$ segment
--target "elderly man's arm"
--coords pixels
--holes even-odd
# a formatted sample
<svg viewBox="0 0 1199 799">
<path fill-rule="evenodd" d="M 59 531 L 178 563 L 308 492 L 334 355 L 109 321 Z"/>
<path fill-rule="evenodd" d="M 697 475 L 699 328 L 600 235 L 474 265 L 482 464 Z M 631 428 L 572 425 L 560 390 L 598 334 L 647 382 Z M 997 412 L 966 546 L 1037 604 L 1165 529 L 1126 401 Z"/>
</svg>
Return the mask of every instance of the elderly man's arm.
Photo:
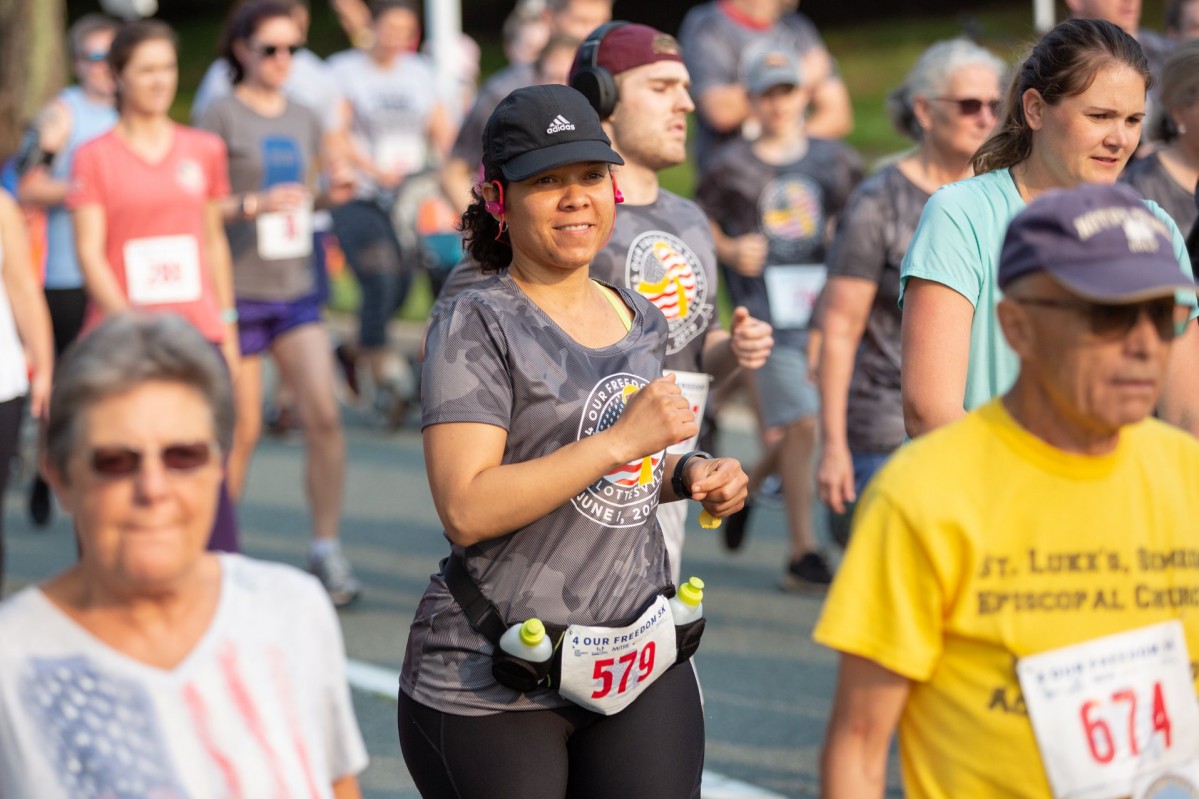
<svg viewBox="0 0 1199 799">
<path fill-rule="evenodd" d="M 885 790 L 887 754 L 891 740 L 910 692 L 911 681 L 867 659 L 842 653 L 838 681 L 821 764 L 821 799 L 882 799 Z"/>
<path fill-rule="evenodd" d="M 1199 323 L 1192 321 L 1187 324 L 1185 333 L 1175 340 L 1170 354 L 1158 410 L 1162 419 L 1199 437 Z"/>
</svg>

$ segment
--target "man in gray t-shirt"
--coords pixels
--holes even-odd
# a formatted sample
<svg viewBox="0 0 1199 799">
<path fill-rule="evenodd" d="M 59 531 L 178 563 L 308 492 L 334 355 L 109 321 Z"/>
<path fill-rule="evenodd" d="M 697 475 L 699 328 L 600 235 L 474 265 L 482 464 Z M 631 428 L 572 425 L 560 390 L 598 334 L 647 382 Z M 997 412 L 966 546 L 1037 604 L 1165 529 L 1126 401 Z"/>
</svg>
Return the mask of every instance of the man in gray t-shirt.
<svg viewBox="0 0 1199 799">
<path fill-rule="evenodd" d="M 737 138 L 752 115 L 744 85 L 746 64 L 766 50 L 783 50 L 792 53 L 799 61 L 811 92 L 806 126 L 809 136 L 832 139 L 844 138 L 853 128 L 853 118 L 847 90 L 816 28 L 807 17 L 797 12 L 783 13 L 784 4 L 774 0 L 720 0 L 695 6 L 686 14 L 678 34 L 693 82 L 691 91 L 697 105 L 696 158 L 701 177 L 706 174 L 720 145 Z"/>
<path fill-rule="evenodd" d="M 585 43 L 572 70 L 572 86 L 583 91 L 600 115 L 613 146 L 626 162 L 617 174 L 624 202 L 618 210 L 611 240 L 591 263 L 591 276 L 636 291 L 651 300 L 667 318 L 670 332 L 664 368 L 676 372 L 697 413 L 703 413 L 710 377 L 726 378 L 740 366 L 758 368 L 772 347 L 771 328 L 739 308 L 733 315 L 731 333 L 722 330 L 716 312 L 717 276 L 715 248 L 708 219 L 696 204 L 660 188 L 658 172 L 686 160 L 686 117 L 694 107 L 688 94 L 689 78 L 678 43 L 673 37 L 644 25 L 613 23 L 597 45 Z M 678 583 L 687 507 L 685 502 L 660 506 L 658 516 L 667 544 L 674 581 Z M 615 104 L 606 109 L 592 90 L 591 65 L 609 74 L 616 89 Z M 695 440 L 678 445 L 673 451 L 685 452 L 695 448 Z"/>
</svg>

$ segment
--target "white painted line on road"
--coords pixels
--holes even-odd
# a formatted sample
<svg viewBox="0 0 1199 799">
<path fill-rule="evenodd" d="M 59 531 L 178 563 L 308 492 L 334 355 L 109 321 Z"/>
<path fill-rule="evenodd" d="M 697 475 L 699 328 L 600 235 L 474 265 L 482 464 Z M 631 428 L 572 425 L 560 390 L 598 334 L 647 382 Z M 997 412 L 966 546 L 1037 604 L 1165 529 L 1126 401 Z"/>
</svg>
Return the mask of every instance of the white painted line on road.
<svg viewBox="0 0 1199 799">
<path fill-rule="evenodd" d="M 347 678 L 350 685 L 355 689 L 395 700 L 398 688 L 399 673 L 390 669 L 358 660 L 347 659 Z M 702 778 L 702 799 L 785 799 L 781 795 L 724 776 L 705 769 Z"/>
<path fill-rule="evenodd" d="M 351 659 L 347 659 L 347 680 L 352 687 L 364 692 L 380 695 L 395 700 L 397 696 L 399 683 L 399 673 L 395 671 L 369 663 Z"/>
</svg>

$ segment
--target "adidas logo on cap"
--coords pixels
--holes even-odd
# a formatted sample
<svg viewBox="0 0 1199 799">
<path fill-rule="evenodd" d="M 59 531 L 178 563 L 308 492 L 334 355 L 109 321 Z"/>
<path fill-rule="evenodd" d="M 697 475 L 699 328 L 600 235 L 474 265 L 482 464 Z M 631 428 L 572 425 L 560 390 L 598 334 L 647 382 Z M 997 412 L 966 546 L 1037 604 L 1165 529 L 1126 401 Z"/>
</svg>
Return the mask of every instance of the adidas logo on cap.
<svg viewBox="0 0 1199 799">
<path fill-rule="evenodd" d="M 575 125 L 560 114 L 558 114 L 547 129 L 547 134 L 553 134 L 568 130 L 575 130 Z"/>
</svg>

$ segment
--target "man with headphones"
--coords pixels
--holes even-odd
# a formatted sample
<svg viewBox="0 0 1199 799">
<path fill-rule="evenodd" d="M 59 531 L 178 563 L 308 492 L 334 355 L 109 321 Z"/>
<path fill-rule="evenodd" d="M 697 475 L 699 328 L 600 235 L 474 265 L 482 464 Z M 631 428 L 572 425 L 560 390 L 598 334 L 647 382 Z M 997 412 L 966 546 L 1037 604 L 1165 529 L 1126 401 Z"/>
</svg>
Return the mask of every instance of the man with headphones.
<svg viewBox="0 0 1199 799">
<path fill-rule="evenodd" d="M 773 345 L 771 325 L 751 317 L 745 308 L 735 309 L 729 331 L 722 330 L 716 313 L 717 263 L 711 229 L 705 213 L 694 203 L 660 187 L 659 172 L 686 160 L 687 115 L 695 108 L 689 94 L 690 80 L 677 40 L 646 25 L 613 22 L 595 29 L 580 48 L 571 72 L 570 85 L 584 95 L 599 114 L 612 145 L 626 163 L 614 172 L 619 185 L 619 207 L 611 239 L 591 264 L 591 276 L 611 284 L 630 288 L 649 298 L 665 314 L 670 328 L 664 368 L 674 373 L 698 416 L 702 415 L 711 378 L 725 379 L 739 367 L 755 369 L 764 363 Z M 678 584 L 687 502 L 659 505 L 658 516 L 666 541 L 674 582 Z M 695 440 L 678 445 L 679 453 L 695 450 Z"/>
</svg>

